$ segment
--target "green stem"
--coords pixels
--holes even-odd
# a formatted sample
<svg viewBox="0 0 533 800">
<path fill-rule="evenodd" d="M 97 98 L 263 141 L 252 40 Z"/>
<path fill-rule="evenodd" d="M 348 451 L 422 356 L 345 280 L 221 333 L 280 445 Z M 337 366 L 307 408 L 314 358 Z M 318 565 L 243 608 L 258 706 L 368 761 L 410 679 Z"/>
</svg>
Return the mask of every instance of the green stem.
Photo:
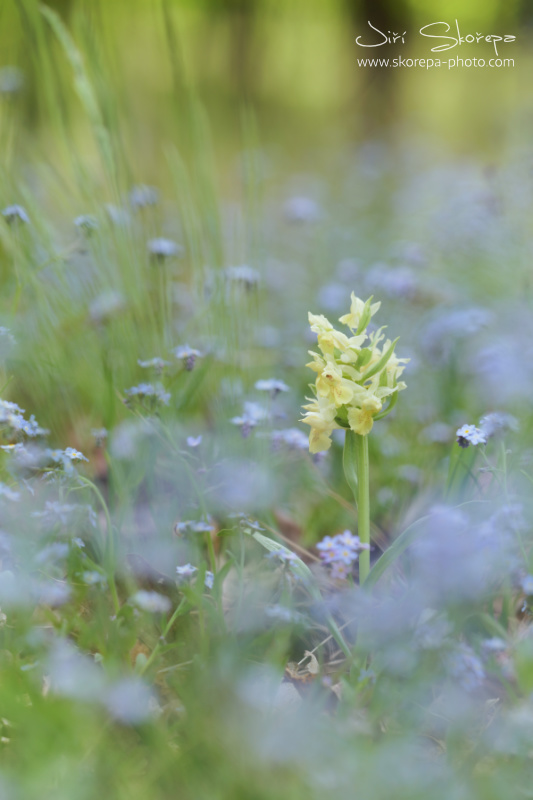
<svg viewBox="0 0 533 800">
<path fill-rule="evenodd" d="M 82 484 L 86 485 L 92 489 L 100 503 L 106 519 L 107 535 L 105 542 L 104 549 L 103 558 L 113 602 L 115 613 L 116 615 L 120 610 L 120 601 L 118 595 L 115 578 L 116 560 L 114 532 L 109 511 L 105 499 L 96 485 L 89 479 L 79 474 L 78 478 Z"/>
<path fill-rule="evenodd" d="M 152 664 L 159 652 L 163 643 L 170 631 L 174 623 L 183 611 L 184 607 L 186 604 L 186 598 L 182 598 L 165 627 L 160 638 L 156 644 L 150 655 L 139 671 L 140 675 L 144 674 Z"/>
<path fill-rule="evenodd" d="M 344 470 L 346 479 L 353 493 L 358 512 L 358 533 L 361 543 L 370 545 L 370 511 L 369 488 L 369 468 L 368 437 L 359 435 L 350 430 L 346 431 L 343 459 Z M 360 586 L 365 582 L 370 570 L 370 551 L 366 549 L 359 554 L 359 576 Z"/>
<path fill-rule="evenodd" d="M 358 484 L 358 534 L 362 544 L 370 545 L 370 504 L 369 481 L 369 464 L 368 441 L 368 437 L 355 434 L 355 448 L 357 460 Z M 359 579 L 360 585 L 363 585 L 370 571 L 370 554 L 368 549 L 364 549 L 359 556 Z"/>
<path fill-rule="evenodd" d="M 207 548 L 211 569 L 214 576 L 217 571 L 216 560 L 216 556 L 215 552 L 212 538 L 211 531 L 206 531 L 206 540 Z"/>
<path fill-rule="evenodd" d="M 508 488 L 507 477 L 507 452 L 505 443 L 502 439 L 501 446 L 502 470 L 503 475 L 504 489 L 505 498 L 506 502 L 509 502 Z"/>
</svg>

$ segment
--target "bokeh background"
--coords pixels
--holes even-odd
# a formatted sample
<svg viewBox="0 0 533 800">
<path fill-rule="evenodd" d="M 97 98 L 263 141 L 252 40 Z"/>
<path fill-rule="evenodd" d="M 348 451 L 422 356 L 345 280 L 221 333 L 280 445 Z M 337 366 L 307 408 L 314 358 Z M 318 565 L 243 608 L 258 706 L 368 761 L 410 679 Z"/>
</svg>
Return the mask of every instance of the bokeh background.
<svg viewBox="0 0 533 800">
<path fill-rule="evenodd" d="M 494 158 L 515 143 L 530 122 L 531 93 L 529 45 L 533 11 L 526 0 L 508 2 L 418 2 L 414 0 L 367 2 L 340 0 L 137 0 L 130 2 L 95 0 L 64 0 L 47 4 L 59 13 L 85 48 L 108 115 L 128 123 L 122 133 L 122 144 L 146 173 L 160 178 L 162 145 L 175 138 L 175 120 L 184 116 L 182 92 L 191 86 L 203 100 L 216 136 L 216 155 L 222 165 L 235 156 L 242 132 L 241 111 L 244 104 L 253 108 L 262 145 L 280 147 L 298 165 L 307 166 L 316 156 L 341 144 L 353 145 L 377 135 L 392 143 L 406 137 L 428 137 L 453 153 Z M 45 64 L 41 53 L 50 33 L 37 34 L 32 25 L 39 4 L 6 0 L 2 4 L 0 42 L 3 63 L 19 65 L 24 71 L 25 87 L 17 105 L 26 133 L 11 144 L 13 154 L 35 149 L 36 132 L 44 136 L 50 159 L 56 145 L 50 112 L 68 117 L 73 135 L 83 137 L 83 126 L 70 75 L 54 46 Z M 505 56 L 515 57 L 514 69 L 364 69 L 357 66 L 357 56 L 384 56 L 396 51 L 411 57 L 427 57 L 431 43 L 418 34 L 419 27 L 442 20 L 453 26 L 458 17 L 463 35 L 474 32 L 516 35 L 516 43 L 500 46 Z M 384 47 L 364 50 L 355 46 L 356 35 L 368 35 L 367 19 L 382 31 L 407 32 L 406 44 L 396 49 Z M 456 47 L 449 55 L 488 55 L 493 52 L 490 44 Z M 53 73 L 55 87 L 48 86 Z"/>
</svg>

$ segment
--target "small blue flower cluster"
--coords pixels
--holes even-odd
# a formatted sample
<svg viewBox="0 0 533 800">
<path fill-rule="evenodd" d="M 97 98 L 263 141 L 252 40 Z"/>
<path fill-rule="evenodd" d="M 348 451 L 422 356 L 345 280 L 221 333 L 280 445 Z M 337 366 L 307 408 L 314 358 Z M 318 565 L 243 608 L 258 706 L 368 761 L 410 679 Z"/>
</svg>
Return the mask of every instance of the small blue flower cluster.
<svg viewBox="0 0 533 800">
<path fill-rule="evenodd" d="M 460 447 L 466 448 L 471 444 L 475 446 L 479 444 L 486 444 L 487 439 L 482 430 L 473 425 L 464 425 L 456 431 L 457 442 Z"/>
<path fill-rule="evenodd" d="M 466 448 L 471 444 L 475 446 L 479 444 L 486 444 L 489 438 L 507 430 L 515 431 L 519 428 L 517 421 L 512 415 L 504 413 L 495 412 L 487 415 L 481 419 L 479 428 L 473 425 L 464 425 L 456 431 L 457 442 L 461 448 Z"/>
<path fill-rule="evenodd" d="M 167 613 L 171 607 L 171 602 L 169 598 L 155 591 L 139 590 L 130 598 L 130 602 L 142 610 L 151 613 Z"/>
<path fill-rule="evenodd" d="M 308 435 L 296 428 L 286 428 L 288 429 L 274 430 L 272 431 L 270 436 L 274 450 L 278 450 L 284 446 L 290 450 L 295 450 L 308 451 L 309 446 Z"/>
<path fill-rule="evenodd" d="M 272 409 L 268 410 L 258 403 L 249 401 L 245 401 L 244 406 L 243 413 L 239 416 L 234 417 L 230 420 L 232 424 L 240 428 L 243 438 L 247 438 L 255 427 L 267 419 L 272 418 L 273 414 Z M 273 402 L 280 393 L 290 391 L 289 386 L 281 380 L 274 378 L 256 380 L 255 389 L 262 392 L 268 392 Z M 294 441 L 290 443 L 285 441 L 283 431 L 270 431 L 267 436 L 273 440 L 274 446 L 279 448 L 280 444 L 284 443 L 294 447 L 298 446 Z M 290 429 L 294 432 L 295 429 Z"/>
<path fill-rule="evenodd" d="M 16 437 L 23 435 L 32 438 L 46 435 L 48 431 L 40 427 L 36 421 L 33 414 L 28 421 L 23 416 L 25 412 L 16 404 L 12 402 L 6 401 L 0 399 L 0 428 L 8 438 Z"/>
<path fill-rule="evenodd" d="M 159 357 L 155 357 L 148 360 L 138 360 L 137 362 L 140 367 L 144 369 L 154 369 L 156 373 L 160 374 L 166 367 L 170 366 L 170 362 L 166 361 Z"/>
<path fill-rule="evenodd" d="M 197 359 L 203 357 L 203 353 L 200 351 L 186 344 L 175 347 L 172 352 L 177 359 L 182 361 L 184 366 L 187 371 L 191 371 L 193 370 Z"/>
<path fill-rule="evenodd" d="M 291 551 L 290 551 L 285 548 L 280 548 L 279 550 L 275 550 L 270 552 L 266 557 L 270 559 L 279 561 L 282 565 L 294 563 L 299 560 L 297 555 Z"/>
<path fill-rule="evenodd" d="M 280 392 L 288 392 L 289 388 L 283 381 L 273 378 L 268 379 L 257 380 L 255 384 L 255 390 L 262 391 L 268 392 L 274 399 Z"/>
<path fill-rule="evenodd" d="M 30 222 L 28 215 L 25 209 L 21 206 L 17 204 L 9 206 L 2 210 L 2 214 L 6 220 L 8 224 L 11 224 L 19 222 L 26 223 Z"/>
<path fill-rule="evenodd" d="M 325 536 L 316 546 L 324 564 L 331 566 L 331 576 L 335 579 L 344 579 L 349 575 L 360 552 L 365 549 L 369 550 L 369 545 L 362 543 L 357 535 L 353 535 L 349 530 L 345 530 L 344 532 L 333 537 Z"/>
<path fill-rule="evenodd" d="M 152 401 L 152 404 L 160 403 L 168 406 L 170 399 L 170 393 L 166 392 L 161 385 L 155 385 L 148 383 L 142 383 L 138 385 L 127 389 L 125 393 L 128 395 L 128 398 L 136 398 L 142 401 L 148 398 Z"/>
<path fill-rule="evenodd" d="M 150 255 L 162 262 L 165 258 L 180 257 L 184 252 L 182 247 L 174 241 L 163 237 L 157 237 L 149 241 L 147 245 Z"/>
<path fill-rule="evenodd" d="M 246 401 L 244 404 L 244 409 L 242 415 L 234 417 L 230 420 L 232 424 L 240 428 L 243 438 L 247 438 L 254 427 L 255 427 L 268 416 L 267 411 L 257 403 Z"/>
<path fill-rule="evenodd" d="M 177 580 L 178 584 L 188 583 L 198 572 L 198 568 L 189 563 L 176 567 Z M 204 579 L 204 584 L 207 589 L 212 589 L 214 585 L 214 575 L 212 571 L 207 570 Z"/>
<path fill-rule="evenodd" d="M 212 533 L 215 529 L 213 524 L 209 522 L 201 521 L 185 520 L 174 525 L 174 533 L 179 536 L 183 536 L 192 533 Z"/>
</svg>

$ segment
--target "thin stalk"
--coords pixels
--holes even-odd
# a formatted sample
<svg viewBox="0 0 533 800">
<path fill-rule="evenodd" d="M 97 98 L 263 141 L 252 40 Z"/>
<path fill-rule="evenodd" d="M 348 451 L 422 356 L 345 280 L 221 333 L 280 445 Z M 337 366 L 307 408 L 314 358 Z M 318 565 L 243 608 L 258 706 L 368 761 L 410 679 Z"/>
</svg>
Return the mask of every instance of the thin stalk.
<svg viewBox="0 0 533 800">
<path fill-rule="evenodd" d="M 151 665 L 160 651 L 162 644 L 166 638 L 177 618 L 180 616 L 187 601 L 184 596 L 178 605 L 170 618 L 152 652 L 146 661 L 139 670 L 140 675 L 144 674 Z"/>
<path fill-rule="evenodd" d="M 362 544 L 370 545 L 370 505 L 369 482 L 369 464 L 368 441 L 368 437 L 355 434 L 355 450 L 357 461 L 358 491 L 357 506 L 358 504 L 358 534 Z M 370 571 L 370 554 L 368 549 L 364 549 L 359 556 L 359 579 L 360 585 L 363 585 Z"/>
<path fill-rule="evenodd" d="M 208 553 L 212 574 L 216 575 L 217 570 L 216 557 L 211 532 L 210 530 L 205 533 L 206 539 L 207 551 Z"/>
<path fill-rule="evenodd" d="M 113 601 L 114 608 L 116 615 L 120 610 L 120 601 L 118 595 L 115 578 L 116 560 L 114 533 L 110 515 L 106 502 L 98 488 L 91 480 L 83 476 L 79 475 L 79 481 L 92 489 L 100 503 L 106 519 L 107 535 L 104 550 L 104 561 L 109 585 Z"/>
<path fill-rule="evenodd" d="M 504 491 L 506 502 L 509 502 L 508 486 L 507 477 L 507 452 L 504 440 L 502 440 L 500 448 L 501 449 L 502 467 L 503 478 L 504 486 Z"/>
</svg>

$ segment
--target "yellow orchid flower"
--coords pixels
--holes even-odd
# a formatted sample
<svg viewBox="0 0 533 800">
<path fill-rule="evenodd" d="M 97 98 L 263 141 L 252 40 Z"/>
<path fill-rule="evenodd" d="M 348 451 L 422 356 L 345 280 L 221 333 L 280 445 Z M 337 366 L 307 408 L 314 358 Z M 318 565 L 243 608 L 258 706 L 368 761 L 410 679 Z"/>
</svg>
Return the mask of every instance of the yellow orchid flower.
<svg viewBox="0 0 533 800">
<path fill-rule="evenodd" d="M 317 373 L 315 384 L 316 399 L 306 409 L 307 413 L 303 421 L 311 426 L 310 443 L 311 452 L 329 448 L 331 432 L 335 428 L 348 425 L 352 431 L 365 437 L 372 428 L 375 416 L 381 411 L 386 398 L 390 398 L 390 408 L 394 405 L 395 399 L 394 395 L 405 388 L 405 384 L 397 381 L 409 359 L 398 359 L 394 352 L 396 341 L 386 340 L 383 326 L 369 336 L 366 329 L 371 317 L 380 309 L 380 302 L 372 303 L 372 296 L 365 303 L 352 292 L 350 312 L 339 319 L 353 331 L 350 337 L 336 330 L 326 316 L 309 313 L 309 321 L 311 328 L 317 335 L 320 352 L 309 351 L 313 359 L 307 366 Z"/>
<path fill-rule="evenodd" d="M 336 330 L 325 316 L 321 315 L 313 315 L 310 311 L 308 315 L 311 330 L 317 334 L 318 344 L 324 355 L 333 355 L 336 348 L 342 352 L 348 351 L 354 345 L 353 338 L 359 339 L 361 337 L 354 337 L 350 338 L 342 332 Z"/>
<path fill-rule="evenodd" d="M 300 421 L 310 426 L 309 448 L 311 453 L 318 453 L 329 449 L 331 445 L 331 434 L 334 429 L 338 429 L 339 425 L 335 422 L 336 410 L 335 406 L 323 398 L 319 397 L 303 407 L 308 412 Z"/>
<path fill-rule="evenodd" d="M 336 407 L 338 407 L 350 402 L 354 392 L 355 386 L 352 382 L 343 377 L 342 368 L 336 364 L 334 360 L 328 356 L 323 370 L 318 376 L 316 380 L 316 388 L 319 396 L 332 399 Z"/>
<path fill-rule="evenodd" d="M 351 430 L 360 435 L 364 436 L 368 434 L 373 427 L 374 417 L 382 408 L 382 402 L 374 395 L 370 395 L 363 400 L 360 407 L 350 408 L 348 411 L 348 420 Z"/>
<path fill-rule="evenodd" d="M 367 308 L 368 300 L 366 303 L 356 296 L 353 291 L 351 294 L 351 307 L 349 313 L 339 318 L 339 321 L 354 330 L 358 328 L 364 313 Z M 381 301 L 368 306 L 369 313 L 368 320 L 380 309 Z"/>
</svg>

